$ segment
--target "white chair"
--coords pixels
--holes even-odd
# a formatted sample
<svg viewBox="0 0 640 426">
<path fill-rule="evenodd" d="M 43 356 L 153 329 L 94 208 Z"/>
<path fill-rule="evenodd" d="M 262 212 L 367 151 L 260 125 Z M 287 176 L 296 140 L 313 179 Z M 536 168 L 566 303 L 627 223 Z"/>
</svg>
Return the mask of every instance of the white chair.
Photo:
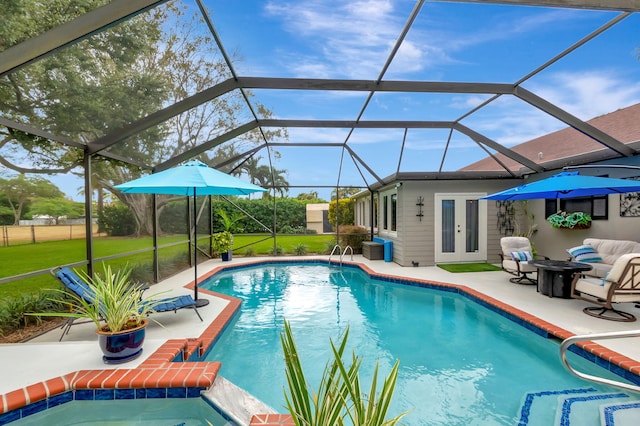
<svg viewBox="0 0 640 426">
<path fill-rule="evenodd" d="M 501 261 L 501 266 L 504 271 L 508 273 L 516 276 L 516 278 L 511 278 L 510 282 L 518 284 L 537 285 L 537 280 L 529 276 L 530 274 L 537 273 L 537 268 L 528 263 L 534 259 L 532 247 L 529 239 L 525 237 L 504 237 L 500 240 L 502 253 L 500 253 Z"/>
<path fill-rule="evenodd" d="M 583 312 L 594 317 L 613 321 L 632 322 L 637 318 L 632 314 L 615 309 L 612 303 L 631 302 L 640 302 L 640 253 L 623 254 L 615 261 L 609 273 L 603 278 L 587 277 L 576 274 L 572 283 L 572 297 L 600 305 L 583 308 Z"/>
</svg>

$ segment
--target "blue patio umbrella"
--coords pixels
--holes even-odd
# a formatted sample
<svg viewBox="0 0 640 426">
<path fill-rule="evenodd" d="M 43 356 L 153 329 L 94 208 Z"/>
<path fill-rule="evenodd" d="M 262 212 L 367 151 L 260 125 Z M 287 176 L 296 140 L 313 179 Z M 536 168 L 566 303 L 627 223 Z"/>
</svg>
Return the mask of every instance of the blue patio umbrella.
<svg viewBox="0 0 640 426">
<path fill-rule="evenodd" d="M 190 196 L 194 196 L 194 207 L 193 211 L 194 221 L 194 252 L 195 294 L 194 298 L 200 307 L 209 303 L 207 299 L 198 299 L 197 266 L 197 232 L 196 228 L 197 214 L 195 207 L 195 200 L 197 196 L 210 195 L 247 195 L 257 192 L 264 192 L 268 190 L 214 169 L 197 160 L 191 160 L 179 166 L 146 176 L 116 186 L 114 187 L 125 193 L 165 194 Z"/>
<path fill-rule="evenodd" d="M 494 200 L 524 200 L 542 198 L 568 198 L 581 197 L 633 192 L 640 192 L 640 181 L 582 175 L 577 172 L 563 172 L 545 179 L 525 184 L 506 190 L 485 196 L 479 199 Z"/>
</svg>

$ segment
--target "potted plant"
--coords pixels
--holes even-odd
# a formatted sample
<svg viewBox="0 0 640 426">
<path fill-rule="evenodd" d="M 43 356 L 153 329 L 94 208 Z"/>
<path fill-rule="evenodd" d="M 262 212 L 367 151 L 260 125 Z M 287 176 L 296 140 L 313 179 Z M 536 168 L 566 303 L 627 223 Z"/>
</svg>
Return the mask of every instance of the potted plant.
<svg viewBox="0 0 640 426">
<path fill-rule="evenodd" d="M 592 219 L 590 215 L 582 212 L 566 213 L 568 212 L 560 211 L 549 216 L 547 220 L 553 228 L 572 229 L 587 229 L 591 227 Z"/>
<path fill-rule="evenodd" d="M 233 236 L 230 231 L 224 231 L 217 233 L 213 234 L 212 239 L 212 247 L 213 251 L 220 254 L 223 261 L 227 261 L 231 260 L 232 256 Z"/>
<path fill-rule="evenodd" d="M 86 282 L 87 286 L 85 293 L 81 295 L 60 289 L 55 290 L 69 295 L 64 298 L 51 300 L 71 306 L 68 312 L 49 312 L 34 314 L 40 316 L 57 316 L 87 319 L 95 324 L 100 346 L 104 354 L 103 359 L 105 363 L 121 363 L 137 358 L 142 352 L 142 346 L 145 335 L 145 328 L 148 324 L 147 316 L 152 313 L 156 302 L 152 297 L 143 298 L 144 287 L 133 284 L 130 280 L 131 268 L 126 266 L 117 271 L 113 271 L 110 266 L 105 265 L 103 274 L 97 273 L 92 277 L 81 271 L 77 271 L 78 275 Z"/>
<path fill-rule="evenodd" d="M 236 213 L 229 215 L 224 209 L 218 209 L 217 213 L 221 220 L 224 231 L 218 233 L 213 235 L 213 251 L 220 254 L 223 261 L 227 261 L 231 260 L 232 256 L 233 236 L 231 232 L 239 225 L 236 224 L 247 216 L 241 213 Z"/>
</svg>

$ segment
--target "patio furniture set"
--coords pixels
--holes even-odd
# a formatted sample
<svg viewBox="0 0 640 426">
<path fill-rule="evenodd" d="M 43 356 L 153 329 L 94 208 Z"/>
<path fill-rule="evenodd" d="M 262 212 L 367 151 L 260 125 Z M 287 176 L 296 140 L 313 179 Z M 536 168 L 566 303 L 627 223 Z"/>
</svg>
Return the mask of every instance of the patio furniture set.
<svg viewBox="0 0 640 426">
<path fill-rule="evenodd" d="M 519 284 L 531 284 L 537 286 L 537 291 L 550 297 L 574 298 L 584 300 L 599 305 L 584 308 L 582 312 L 595 317 L 615 321 L 629 322 L 637 320 L 633 314 L 615 309 L 613 304 L 624 302 L 640 302 L 640 242 L 586 238 L 581 245 L 566 250 L 571 257 L 567 260 L 553 260 L 543 256 L 534 257 L 530 241 L 525 237 L 503 237 L 501 241 L 502 253 L 500 253 L 502 270 L 516 276 L 509 281 Z M 535 272 L 536 278 L 530 276 Z"/>
</svg>

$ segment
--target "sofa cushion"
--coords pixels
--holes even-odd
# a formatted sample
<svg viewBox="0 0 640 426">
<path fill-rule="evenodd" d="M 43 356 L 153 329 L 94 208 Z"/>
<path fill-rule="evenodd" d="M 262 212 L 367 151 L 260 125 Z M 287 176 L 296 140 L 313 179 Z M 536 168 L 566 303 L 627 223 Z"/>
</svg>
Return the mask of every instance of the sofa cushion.
<svg viewBox="0 0 640 426">
<path fill-rule="evenodd" d="M 583 273 L 585 275 L 603 278 L 608 274 L 612 267 L 611 264 L 604 263 L 598 262 L 600 263 L 592 263 L 584 262 L 592 267 L 592 269 Z"/>
<path fill-rule="evenodd" d="M 615 262 L 621 255 L 629 253 L 640 253 L 640 243 L 634 241 L 588 238 L 583 241 L 583 243 L 592 246 L 597 252 L 602 259 L 602 262 L 613 265 Z"/>
<path fill-rule="evenodd" d="M 574 260 L 578 262 L 591 263 L 597 263 L 603 260 L 594 247 L 588 244 L 583 245 L 567 249 L 567 251 Z"/>
</svg>

